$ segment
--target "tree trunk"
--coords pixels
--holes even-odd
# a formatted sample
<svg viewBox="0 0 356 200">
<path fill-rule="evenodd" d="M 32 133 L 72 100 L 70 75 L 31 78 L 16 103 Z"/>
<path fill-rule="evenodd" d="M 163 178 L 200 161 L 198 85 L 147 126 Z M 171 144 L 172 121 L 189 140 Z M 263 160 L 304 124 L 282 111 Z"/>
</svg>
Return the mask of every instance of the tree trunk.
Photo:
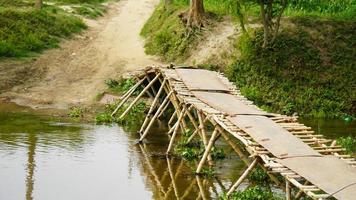
<svg viewBox="0 0 356 200">
<path fill-rule="evenodd" d="M 265 8 L 264 1 L 262 0 L 260 0 L 260 8 L 261 16 L 263 24 L 264 30 L 264 41 L 262 46 L 263 48 L 267 46 L 269 38 L 269 33 L 268 20 L 266 15 L 267 15 Z"/>
<path fill-rule="evenodd" d="M 189 11 L 187 24 L 192 27 L 202 27 L 203 25 L 203 24 L 204 8 L 203 0 L 190 0 L 190 7 Z"/>
<path fill-rule="evenodd" d="M 36 0 L 35 4 L 35 8 L 38 9 L 42 9 L 43 2 L 41 1 L 43 0 Z"/>
</svg>

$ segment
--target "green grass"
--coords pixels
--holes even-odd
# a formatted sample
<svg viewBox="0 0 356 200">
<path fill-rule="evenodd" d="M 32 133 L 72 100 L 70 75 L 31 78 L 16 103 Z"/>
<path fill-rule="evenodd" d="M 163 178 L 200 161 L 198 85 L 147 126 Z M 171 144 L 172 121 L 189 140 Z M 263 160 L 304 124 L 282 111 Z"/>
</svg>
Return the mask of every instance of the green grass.
<svg viewBox="0 0 356 200">
<path fill-rule="evenodd" d="M 337 144 L 341 145 L 344 149 L 345 148 L 348 153 L 352 154 L 356 154 L 356 138 L 354 137 L 349 136 L 347 137 L 341 137 L 337 139 Z"/>
<path fill-rule="evenodd" d="M 161 56 L 164 60 L 169 61 L 183 60 L 188 57 L 190 51 L 196 42 L 194 39 L 196 35 L 195 35 L 194 31 L 189 33 L 184 25 L 178 15 L 186 9 L 179 5 L 171 5 L 168 9 L 164 9 L 161 3 L 156 9 L 153 14 L 146 23 L 141 31 L 141 35 L 146 38 L 145 45 L 145 50 L 147 54 L 156 55 Z"/>
<path fill-rule="evenodd" d="M 259 186 L 253 186 L 255 187 L 250 187 L 242 191 L 237 191 L 232 193 L 229 197 L 229 198 L 225 195 L 219 198 L 222 200 L 228 200 L 226 199 L 233 200 L 279 200 L 284 199 L 273 195 L 272 191 L 268 188 L 263 187 Z"/>
<path fill-rule="evenodd" d="M 280 113 L 289 114 L 297 113 L 304 116 L 325 117 L 341 117 L 347 115 L 355 116 L 356 105 L 355 104 L 356 95 L 354 92 L 354 82 L 356 75 L 355 69 L 356 65 L 355 57 L 356 53 L 354 46 L 356 42 L 356 23 L 352 22 L 343 22 L 323 21 L 297 18 L 292 20 L 296 27 L 292 29 L 285 29 L 273 45 L 265 49 L 260 48 L 262 41 L 262 32 L 259 31 L 251 37 L 243 36 L 236 42 L 236 46 L 241 52 L 241 57 L 232 65 L 228 68 L 227 73 L 230 79 L 235 82 L 240 88 L 243 95 L 252 100 L 259 106 L 268 111 L 272 111 Z"/>
</svg>

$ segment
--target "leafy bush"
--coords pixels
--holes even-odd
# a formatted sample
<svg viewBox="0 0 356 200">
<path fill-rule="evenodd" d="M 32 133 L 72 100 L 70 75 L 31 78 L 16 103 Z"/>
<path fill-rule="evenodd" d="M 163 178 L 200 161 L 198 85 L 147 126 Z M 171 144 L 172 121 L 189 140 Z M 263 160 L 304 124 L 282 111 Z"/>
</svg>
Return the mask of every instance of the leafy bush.
<svg viewBox="0 0 356 200">
<path fill-rule="evenodd" d="M 237 191 L 232 193 L 228 199 L 226 195 L 220 198 L 220 199 L 225 200 L 229 199 L 230 200 L 279 200 L 282 198 L 274 197 L 272 192 L 268 189 L 263 187 L 257 186 L 253 187 L 251 187 L 246 189 L 243 191 Z"/>
<path fill-rule="evenodd" d="M 354 137 L 349 136 L 347 137 L 342 137 L 337 139 L 337 143 L 347 150 L 350 153 L 356 153 L 356 138 Z"/>
</svg>

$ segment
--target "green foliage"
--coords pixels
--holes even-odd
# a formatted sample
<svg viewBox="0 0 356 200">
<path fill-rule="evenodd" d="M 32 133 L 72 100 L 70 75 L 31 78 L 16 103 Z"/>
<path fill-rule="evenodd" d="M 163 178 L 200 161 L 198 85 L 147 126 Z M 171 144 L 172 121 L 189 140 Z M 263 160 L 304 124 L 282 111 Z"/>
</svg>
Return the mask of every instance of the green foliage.
<svg viewBox="0 0 356 200">
<path fill-rule="evenodd" d="M 143 122 L 145 118 L 148 107 L 144 101 L 140 101 L 134 105 L 125 117 L 121 119 L 119 118 L 122 113 L 127 109 L 127 104 L 119 109 L 115 116 L 111 117 L 111 113 L 114 111 L 118 104 L 119 103 L 111 104 L 110 104 L 106 106 L 104 111 L 96 115 L 95 120 L 96 124 L 107 124 L 116 123 L 122 125 L 125 130 L 130 131 L 137 131 Z"/>
<path fill-rule="evenodd" d="M 45 49 L 50 48 L 57 47 L 61 37 L 62 38 L 69 37 L 74 33 L 78 33 L 87 26 L 78 18 L 61 13 L 53 13 L 52 10 L 45 9 L 41 11 L 30 9 L 24 9 L 6 8 L 2 9 L 0 8 L 0 57 L 13 57 L 26 56 L 32 52 L 40 52 Z"/>
<path fill-rule="evenodd" d="M 133 78 L 129 78 L 127 79 L 121 79 L 117 80 L 113 79 L 109 79 L 105 81 L 106 84 L 110 90 L 110 91 L 121 94 L 126 92 L 137 83 L 136 82 Z M 140 91 L 138 90 L 133 94 L 135 94 Z"/>
<path fill-rule="evenodd" d="M 85 109 L 82 107 L 72 107 L 70 110 L 69 114 L 68 115 L 69 117 L 74 118 L 79 118 L 84 116 Z"/>
<path fill-rule="evenodd" d="M 74 13 L 84 16 L 88 18 L 95 19 L 101 16 L 106 12 L 106 8 L 103 6 L 99 4 L 98 5 L 84 4 L 79 5 L 81 6 L 73 7 L 74 11 Z"/>
<path fill-rule="evenodd" d="M 286 11 L 286 15 L 309 16 L 329 17 L 336 18 L 347 19 L 354 20 L 356 15 L 356 0 L 330 0 L 326 1 L 316 0 L 291 0 L 289 6 Z"/>
<path fill-rule="evenodd" d="M 337 139 L 337 144 L 341 145 L 342 147 L 346 149 L 348 153 L 350 153 L 355 154 L 356 152 L 356 138 L 354 137 L 349 136 L 347 137 L 341 137 Z"/>
<path fill-rule="evenodd" d="M 223 149 L 221 148 L 215 148 L 215 146 L 212 150 L 211 155 L 212 159 L 216 160 L 223 159 L 227 156 L 226 155 Z"/>
<path fill-rule="evenodd" d="M 270 179 L 266 172 L 259 167 L 255 168 L 250 174 L 249 177 L 249 181 L 260 184 L 266 184 L 270 182 Z"/>
<path fill-rule="evenodd" d="M 232 193 L 229 198 L 226 195 L 226 193 L 224 196 L 220 197 L 220 199 L 225 200 L 267 200 L 281 200 L 282 198 L 277 197 L 273 196 L 273 194 L 270 190 L 270 189 L 258 186 L 254 186 L 256 187 L 251 187 L 246 189 L 243 191 L 237 191 Z"/>
<path fill-rule="evenodd" d="M 210 178 L 215 176 L 216 172 L 214 169 L 215 168 L 207 167 L 203 167 L 200 173 L 198 174 L 205 177 Z"/>
<path fill-rule="evenodd" d="M 317 21 L 309 19 L 291 19 L 296 24 L 297 28 L 289 29 L 285 29 L 277 39 L 275 43 L 267 48 L 260 48 L 263 39 L 262 31 L 258 31 L 250 37 L 243 35 L 236 43 L 236 47 L 241 51 L 241 56 L 227 71 L 229 78 L 239 86 L 243 95 L 252 100 L 258 105 L 264 107 L 265 109 L 286 114 L 292 114 L 297 111 L 300 115 L 309 115 L 317 117 L 339 117 L 346 114 L 355 115 L 355 103 L 356 95 L 353 91 L 352 82 L 356 76 L 354 68 L 356 64 L 354 57 L 356 57 L 356 52 L 352 45 L 356 42 L 355 22 L 345 22 Z M 309 29 L 315 30 L 312 32 L 308 32 Z"/>
</svg>

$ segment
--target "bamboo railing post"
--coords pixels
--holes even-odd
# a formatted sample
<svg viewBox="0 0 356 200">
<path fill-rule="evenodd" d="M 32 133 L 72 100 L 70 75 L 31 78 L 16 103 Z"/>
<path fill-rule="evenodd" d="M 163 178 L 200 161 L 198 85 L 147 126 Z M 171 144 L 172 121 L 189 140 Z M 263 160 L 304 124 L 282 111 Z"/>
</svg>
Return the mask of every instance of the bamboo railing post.
<svg viewBox="0 0 356 200">
<path fill-rule="evenodd" d="M 285 185 L 286 189 L 286 200 L 291 200 L 291 192 L 290 183 L 286 178 L 285 182 L 286 180 L 286 187 Z"/>
<path fill-rule="evenodd" d="M 124 104 L 134 92 L 137 88 L 138 87 L 140 86 L 145 79 L 147 77 L 145 77 L 138 82 L 129 90 L 131 92 L 127 92 L 127 95 L 123 98 L 119 104 L 112 113 L 111 116 L 112 117 L 114 116 L 121 107 L 123 104 L 124 106 Z"/>
<path fill-rule="evenodd" d="M 141 135 L 148 122 L 151 117 L 155 107 L 163 90 L 164 86 L 165 85 L 161 85 L 161 86 L 153 102 L 152 103 L 152 104 L 144 121 L 139 132 Z M 164 83 L 166 82 L 166 78 L 163 82 Z"/>
<path fill-rule="evenodd" d="M 156 119 L 159 113 L 168 101 L 170 96 L 173 94 L 173 91 L 170 91 L 172 92 L 168 93 L 166 97 L 156 112 L 147 126 L 144 132 L 139 140 L 141 143 L 144 138 L 145 138 L 154 122 Z"/>
<path fill-rule="evenodd" d="M 255 158 L 251 164 L 249 166 L 239 178 L 232 187 L 231 187 L 227 193 L 227 196 L 230 196 L 243 181 L 248 175 L 251 171 L 256 165 L 258 161 L 258 158 Z"/>
<path fill-rule="evenodd" d="M 185 108 L 184 107 L 178 118 L 177 123 L 178 123 L 175 127 L 171 138 L 170 141 L 166 154 L 169 154 L 172 148 L 174 140 L 179 128 L 179 124 L 183 118 L 185 112 Z"/>
<path fill-rule="evenodd" d="M 197 168 L 196 173 L 198 174 L 200 173 L 205 162 L 213 146 L 215 139 L 215 138 L 218 134 L 218 129 L 216 126 L 215 128 L 210 139 L 208 144 L 205 149 L 204 153 L 200 162 Z"/>
</svg>

